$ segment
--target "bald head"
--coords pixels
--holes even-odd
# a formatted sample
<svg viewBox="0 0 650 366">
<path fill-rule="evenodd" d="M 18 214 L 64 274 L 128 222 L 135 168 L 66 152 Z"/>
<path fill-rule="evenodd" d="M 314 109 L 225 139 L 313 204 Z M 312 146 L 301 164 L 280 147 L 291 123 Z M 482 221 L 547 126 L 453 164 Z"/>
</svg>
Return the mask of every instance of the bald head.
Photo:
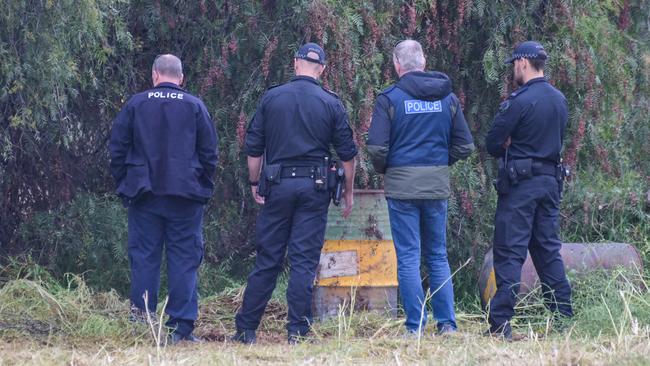
<svg viewBox="0 0 650 366">
<path fill-rule="evenodd" d="M 422 47 L 419 42 L 412 40 L 404 40 L 396 45 L 393 52 L 393 59 L 396 71 L 400 77 L 404 74 L 413 71 L 423 71 L 426 63 Z"/>
<path fill-rule="evenodd" d="M 325 68 L 325 66 L 318 63 L 312 62 L 306 60 L 295 58 L 294 61 L 294 71 L 297 76 L 309 76 L 314 78 L 319 79 Z"/>
<path fill-rule="evenodd" d="M 180 78 L 183 74 L 182 69 L 182 65 L 181 60 L 177 57 L 171 54 L 165 54 L 159 56 L 155 59 L 152 67 L 152 71 L 155 71 L 162 75 Z"/>
<path fill-rule="evenodd" d="M 180 59 L 174 55 L 170 54 L 166 54 L 156 57 L 152 67 L 152 78 L 155 86 L 163 82 L 170 82 L 178 85 L 182 83 L 183 77 L 182 64 Z"/>
</svg>

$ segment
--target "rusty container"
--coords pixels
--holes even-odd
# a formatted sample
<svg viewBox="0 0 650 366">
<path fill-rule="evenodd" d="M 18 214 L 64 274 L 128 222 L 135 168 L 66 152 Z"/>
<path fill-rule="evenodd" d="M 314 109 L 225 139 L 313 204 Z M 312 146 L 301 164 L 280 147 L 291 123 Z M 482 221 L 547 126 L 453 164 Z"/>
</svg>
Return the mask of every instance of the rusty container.
<svg viewBox="0 0 650 366">
<path fill-rule="evenodd" d="M 329 211 L 325 241 L 317 271 L 316 284 L 313 294 L 313 314 L 318 319 L 323 320 L 338 314 L 340 310 L 354 304 L 354 310 L 374 310 L 388 313 L 395 317 L 397 306 L 397 269 L 396 256 L 391 234 L 387 208 L 383 190 L 355 190 L 354 208 L 348 220 L 342 217 L 340 208 L 332 205 Z"/>
<path fill-rule="evenodd" d="M 564 243 L 560 252 L 564 262 L 566 272 L 580 274 L 595 270 L 610 270 L 621 267 L 636 271 L 643 271 L 643 264 L 640 254 L 633 245 L 622 243 Z M 492 248 L 486 253 L 479 278 L 479 287 L 482 305 L 484 309 L 496 292 L 496 282 L 493 264 L 493 257 Z M 527 294 L 540 285 L 536 270 L 529 254 L 522 268 L 519 296 Z"/>
</svg>

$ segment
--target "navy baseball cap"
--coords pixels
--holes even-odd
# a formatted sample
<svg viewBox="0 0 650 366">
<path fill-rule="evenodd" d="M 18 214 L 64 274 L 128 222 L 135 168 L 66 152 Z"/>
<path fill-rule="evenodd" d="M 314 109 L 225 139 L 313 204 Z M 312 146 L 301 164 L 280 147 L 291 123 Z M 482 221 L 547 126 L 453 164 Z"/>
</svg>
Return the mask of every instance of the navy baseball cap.
<svg viewBox="0 0 650 366">
<path fill-rule="evenodd" d="M 326 56 L 324 51 L 318 44 L 314 43 L 306 43 L 298 49 L 298 50 L 295 54 L 295 58 L 302 59 L 311 62 L 318 63 L 324 65 L 326 61 Z"/>
<path fill-rule="evenodd" d="M 521 58 L 546 60 L 548 56 L 543 46 L 539 43 L 535 41 L 525 41 L 518 45 L 515 49 L 511 57 L 506 60 L 505 64 L 512 63 L 517 59 Z"/>
</svg>

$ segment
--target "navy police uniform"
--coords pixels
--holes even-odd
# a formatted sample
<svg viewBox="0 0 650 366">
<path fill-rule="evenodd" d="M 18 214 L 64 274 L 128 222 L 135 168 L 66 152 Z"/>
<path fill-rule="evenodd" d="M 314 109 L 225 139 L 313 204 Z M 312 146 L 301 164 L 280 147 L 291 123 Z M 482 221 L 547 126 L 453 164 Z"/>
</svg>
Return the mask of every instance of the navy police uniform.
<svg viewBox="0 0 650 366">
<path fill-rule="evenodd" d="M 203 102 L 172 83 L 161 83 L 152 89 L 133 96 L 119 113 L 113 124 L 109 148 L 111 157 L 111 171 L 117 186 L 117 192 L 128 207 L 128 252 L 131 268 L 131 284 L 130 299 L 135 312 L 145 312 L 144 293 L 148 294 L 147 308 L 154 313 L 158 300 L 159 281 L 163 244 L 166 249 L 169 290 L 169 301 L 165 310 L 170 318 L 166 325 L 182 336 L 191 335 L 198 312 L 197 286 L 198 282 L 197 271 L 203 257 L 203 243 L 201 229 L 203 206 L 213 194 L 213 175 L 216 169 L 218 137 L 213 123 Z"/>
<path fill-rule="evenodd" d="M 280 177 L 272 184 L 259 214 L 256 227 L 257 253 L 254 269 L 249 275 L 242 306 L 236 317 L 237 332 L 254 332 L 258 327 L 265 308 L 275 287 L 278 274 L 282 270 L 284 259 L 287 254 L 290 268 L 287 292 L 288 312 L 288 335 L 307 335 L 312 318 L 311 309 L 312 288 L 324 240 L 330 196 L 328 190 L 316 190 L 313 175 L 314 168 L 323 166 L 325 157 L 329 157 L 331 144 L 341 160 L 348 161 L 356 157 L 357 151 L 344 107 L 337 96 L 322 87 L 317 80 L 307 76 L 297 76 L 285 84 L 271 88 L 265 93 L 248 128 L 245 143 L 247 155 L 254 157 L 265 155 L 265 166 L 281 164 Z"/>
<path fill-rule="evenodd" d="M 544 77 L 532 79 L 515 91 L 501 104 L 500 109 L 486 138 L 487 149 L 490 154 L 501 159 L 510 179 L 508 192 L 499 192 L 495 221 L 493 249 L 497 291 L 490 303 L 489 319 L 492 330 L 497 330 L 508 324 L 514 313 L 514 307 L 519 289 L 522 266 L 529 251 L 540 279 L 547 306 L 553 312 L 572 317 L 571 289 L 566 277 L 560 250 L 562 244 L 558 237 L 559 225 L 559 211 L 562 180 L 560 173 L 560 157 L 568 114 L 567 102 L 563 94 L 548 83 Z M 535 58 L 536 50 L 544 50 L 536 42 L 526 42 L 515 51 L 514 58 L 519 57 Z M 512 141 L 506 150 L 502 146 L 509 136 Z M 525 46 L 530 43 L 538 46 L 526 52 Z"/>
</svg>

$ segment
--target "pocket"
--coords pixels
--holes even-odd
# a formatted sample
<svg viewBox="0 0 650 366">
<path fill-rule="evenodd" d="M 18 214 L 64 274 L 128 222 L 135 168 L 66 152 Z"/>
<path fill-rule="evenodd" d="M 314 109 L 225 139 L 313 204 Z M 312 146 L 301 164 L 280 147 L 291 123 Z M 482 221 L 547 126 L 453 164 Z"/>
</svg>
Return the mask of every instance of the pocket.
<svg viewBox="0 0 650 366">
<path fill-rule="evenodd" d="M 211 177 L 205 174 L 205 170 L 203 166 L 199 161 L 191 160 L 189 164 L 190 168 L 189 167 L 190 173 L 189 171 L 188 179 L 190 180 L 189 184 L 196 187 L 197 183 L 200 189 L 210 189 L 210 190 L 214 188 L 214 183 Z"/>
<path fill-rule="evenodd" d="M 517 185 L 519 181 L 523 179 L 527 179 L 532 177 L 532 159 L 519 159 L 508 162 L 507 166 L 507 170 L 509 180 L 511 185 Z"/>
<path fill-rule="evenodd" d="M 263 174 L 266 180 L 271 183 L 275 184 L 279 184 L 281 181 L 281 176 L 282 164 L 265 164 L 263 168 Z"/>
<path fill-rule="evenodd" d="M 402 212 L 406 212 L 413 208 L 413 206 L 412 201 L 399 199 L 388 198 L 387 200 L 388 206 L 388 208 L 394 211 Z"/>
<path fill-rule="evenodd" d="M 142 188 L 147 185 L 148 175 L 149 174 L 147 165 L 143 163 L 129 163 L 126 167 L 126 177 L 124 180 L 125 185 L 129 190 L 131 195 L 135 195 Z"/>
<path fill-rule="evenodd" d="M 132 154 L 128 154 L 125 160 L 125 165 L 130 166 L 138 166 L 145 165 L 145 160 L 140 157 L 136 156 Z"/>
<path fill-rule="evenodd" d="M 529 178 L 532 177 L 532 159 L 519 159 L 521 160 L 516 160 L 513 162 L 519 179 Z"/>
<path fill-rule="evenodd" d="M 197 177 L 201 177 L 203 174 L 204 169 L 202 165 L 197 161 L 191 160 L 190 163 L 190 167 L 193 171 L 195 176 Z"/>
<path fill-rule="evenodd" d="M 198 234 L 196 235 L 195 236 L 195 248 L 197 255 L 197 262 L 196 266 L 199 267 L 202 262 L 204 258 L 204 254 L 205 250 L 204 245 L 202 234 Z"/>
</svg>

